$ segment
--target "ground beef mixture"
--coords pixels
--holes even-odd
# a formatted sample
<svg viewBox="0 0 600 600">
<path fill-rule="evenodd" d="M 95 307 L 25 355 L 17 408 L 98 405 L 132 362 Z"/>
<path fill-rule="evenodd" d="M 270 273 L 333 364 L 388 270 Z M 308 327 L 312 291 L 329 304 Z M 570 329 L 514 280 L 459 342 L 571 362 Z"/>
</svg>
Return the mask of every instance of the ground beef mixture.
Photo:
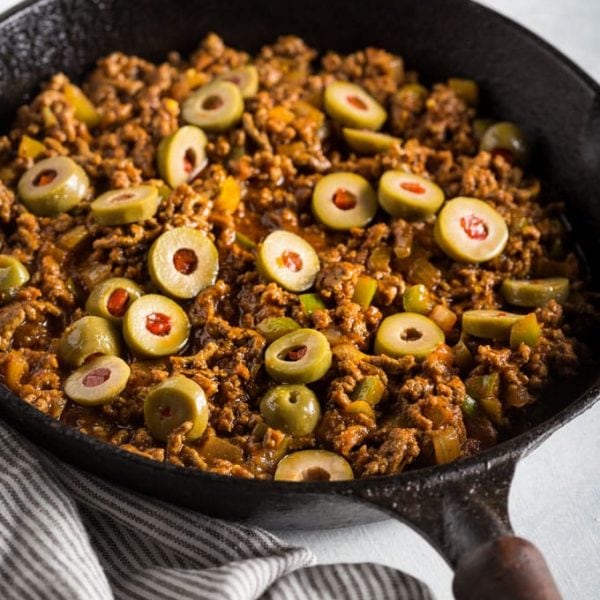
<svg viewBox="0 0 600 600">
<path fill-rule="evenodd" d="M 544 203 L 539 183 L 503 153 L 479 152 L 474 130 L 475 110 L 448 84 L 435 84 L 425 95 L 405 93 L 405 85 L 419 81 L 416 73 L 405 70 L 401 57 L 371 47 L 345 56 L 330 52 L 321 57 L 296 36 L 283 37 L 254 56 L 227 47 L 217 35 L 210 34 L 187 60 L 174 51 L 162 65 L 117 52 L 102 59 L 80 86 L 101 116 L 93 128 L 76 118 L 66 75 L 55 75 L 30 104 L 20 107 L 12 130 L 0 139 L 0 252 L 20 259 L 32 276 L 21 288 L 2 292 L 0 311 L 0 366 L 4 385 L 40 411 L 120 448 L 159 461 L 232 476 L 270 479 L 283 456 L 302 449 L 324 449 L 345 457 L 357 478 L 389 474 L 474 454 L 515 433 L 524 407 L 541 400 L 541 393 L 551 379 L 574 376 L 585 353 L 575 334 L 594 317 L 582 283 L 581 267 L 566 238 L 561 205 Z M 127 277 L 154 294 L 145 259 L 151 245 L 162 232 L 182 224 L 202 230 L 214 241 L 220 255 L 217 281 L 190 300 L 180 301 L 193 327 L 189 343 L 179 355 L 152 360 L 123 353 L 132 370 L 126 388 L 112 403 L 83 407 L 67 399 L 62 387 L 71 371 L 60 364 L 55 351 L 67 325 L 85 315 L 85 300 L 94 286 L 110 277 Z M 368 226 L 337 233 L 315 222 L 310 206 L 313 188 L 325 174 L 351 170 L 374 184 L 389 169 L 403 169 L 436 181 L 447 197 L 468 196 L 483 200 L 499 212 L 509 226 L 509 241 L 500 256 L 478 265 L 452 261 L 433 240 L 434 216 L 410 222 L 379 212 Z M 321 405 L 321 420 L 310 435 L 292 436 L 265 424 L 258 402 L 272 384 L 263 367 L 267 342 L 255 326 L 271 316 L 294 318 L 301 326 L 324 332 L 333 350 L 332 366 L 322 379 L 310 385 Z M 223 73 L 251 62 L 258 68 L 260 91 L 246 101 L 241 121 L 224 133 L 208 135 L 207 166 L 188 184 L 166 190 L 155 165 L 159 142 L 182 125 L 181 104 L 193 90 Z M 507 344 L 461 334 L 461 314 L 467 309 L 510 309 L 498 291 L 504 278 L 559 276 L 570 278 L 571 297 L 561 305 L 552 299 L 534 312 L 543 331 L 537 346 Z M 402 311 L 404 289 L 419 282 L 427 285 L 433 306 L 450 309 L 457 319 L 446 331 L 446 341 L 421 361 L 409 356 L 394 358 L 372 351 L 375 334 L 384 317 Z M 388 110 L 384 131 L 402 140 L 371 156 L 357 155 L 344 143 L 339 125 L 322 111 L 323 89 L 336 79 L 357 83 Z M 253 245 L 277 228 L 297 233 L 317 250 L 321 267 L 311 291 L 320 295 L 324 306 L 307 312 L 296 294 L 258 276 Z M 90 196 L 74 209 L 54 217 L 35 216 L 18 200 L 17 183 L 24 172 L 43 157 L 67 155 L 85 170 L 91 182 Z M 186 440 L 192 424 L 185 421 L 160 443 L 144 425 L 143 403 L 149 389 L 176 373 L 187 376 L 202 386 L 209 403 L 209 424 L 201 438 Z M 94 222 L 89 209 L 90 201 L 107 190 L 143 183 L 159 186 L 164 197 L 153 219 L 111 228 Z M 368 376 L 377 376 L 386 388 L 372 412 L 349 410 L 357 385 Z M 483 374 L 495 377 L 485 409 L 466 410 L 466 383 Z M 243 193 L 234 212 L 214 208 L 226 178 L 235 178 Z M 372 302 L 366 307 L 352 300 L 360 276 L 370 276 L 378 285 Z M 24 134 L 44 144 L 34 161 L 21 146 Z M 458 360 L 458 340 L 470 353 L 470 361 Z"/>
</svg>

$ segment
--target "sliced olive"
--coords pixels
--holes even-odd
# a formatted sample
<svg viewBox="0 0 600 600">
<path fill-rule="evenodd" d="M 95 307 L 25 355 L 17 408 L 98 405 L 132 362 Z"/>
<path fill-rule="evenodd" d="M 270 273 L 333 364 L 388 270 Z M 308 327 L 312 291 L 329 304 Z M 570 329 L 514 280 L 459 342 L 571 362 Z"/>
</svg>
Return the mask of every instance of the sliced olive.
<svg viewBox="0 0 600 600">
<path fill-rule="evenodd" d="M 310 329 L 298 329 L 281 337 L 269 345 L 265 354 L 265 367 L 270 377 L 276 381 L 283 383 L 296 383 L 300 384 L 313 382 L 322 378 L 330 368 L 332 360 L 332 353 L 328 340 L 321 332 Z"/>
<path fill-rule="evenodd" d="M 57 349 L 57 356 L 64 365 L 75 368 L 80 366 L 91 356 L 96 354 L 109 355 L 120 355 L 120 343 L 118 334 L 112 323 L 106 319 L 95 316 L 86 316 L 79 319 L 67 328 L 60 339 Z"/>
<path fill-rule="evenodd" d="M 0 257 L 0 291 L 3 291 L 20 287 L 28 281 L 30 277 L 28 270 L 19 260 L 12 256 L 2 254 Z"/>
<path fill-rule="evenodd" d="M 41 160 L 23 174 L 18 184 L 18 193 L 21 200 L 32 213 L 39 216 L 53 216 L 71 209 L 80 203 L 86 196 L 89 190 L 89 180 L 84 170 L 71 159 L 64 156 L 59 156 Z"/>
<path fill-rule="evenodd" d="M 203 289 L 215 283 L 218 272 L 219 259 L 216 247 L 204 232 L 190 227 L 178 227 L 164 233 L 155 240 L 148 254 L 148 268 L 151 279 L 163 292 L 171 296 L 184 299 L 193 298 Z"/>
<path fill-rule="evenodd" d="M 143 295 L 143 291 L 136 283 L 129 279 L 125 278 L 109 278 L 94 287 L 89 296 L 86 303 L 86 311 L 90 314 L 105 318 L 116 323 L 120 322 L 131 304 L 141 296 Z"/>
<path fill-rule="evenodd" d="M 352 395 L 352 400 L 365 402 L 371 406 L 374 406 L 380 402 L 385 392 L 385 386 L 381 378 L 375 375 L 367 376 L 358 383 Z"/>
<path fill-rule="evenodd" d="M 543 306 L 552 299 L 562 304 L 568 299 L 569 293 L 569 280 L 566 278 L 558 277 L 554 278 L 527 280 L 504 280 L 501 287 L 501 292 L 506 301 L 510 304 L 523 307 L 539 307 Z"/>
<path fill-rule="evenodd" d="M 429 314 L 433 308 L 434 304 L 431 298 L 429 291 L 425 285 L 421 284 L 416 284 L 406 288 L 403 295 L 403 305 L 405 311 L 417 313 L 425 315 Z"/>
<path fill-rule="evenodd" d="M 465 197 L 458 197 L 446 203 L 438 215 L 434 229 L 434 238 L 441 249 L 451 258 L 458 261 L 476 263 L 488 261 L 501 254 L 508 240 L 508 229 L 506 223 L 502 217 L 495 209 L 485 202 L 478 199 Z"/>
<path fill-rule="evenodd" d="M 252 65 L 245 65 L 245 66 L 235 69 L 218 76 L 217 80 L 226 81 L 233 83 L 239 88 L 243 98 L 249 98 L 256 95 L 259 85 L 259 75 L 256 66 Z"/>
<path fill-rule="evenodd" d="M 437 212 L 444 201 L 445 195 L 441 188 L 426 178 L 399 170 L 391 170 L 384 173 L 379 182 L 378 195 L 379 203 L 385 211 L 394 216 L 412 220 L 423 218 Z"/>
<path fill-rule="evenodd" d="M 324 93 L 324 107 L 329 116 L 348 127 L 375 130 L 380 129 L 387 117 L 386 111 L 375 99 L 359 86 L 345 81 L 336 81 L 327 86 Z"/>
<path fill-rule="evenodd" d="M 123 335 L 128 346 L 135 352 L 141 355 L 157 357 L 178 353 L 186 344 L 190 333 L 190 323 L 185 312 L 179 305 L 169 298 L 155 294 L 150 294 L 139 297 L 129 308 L 123 320 Z"/>
<path fill-rule="evenodd" d="M 202 436 L 208 424 L 209 408 L 204 390 L 195 381 L 180 375 L 176 375 L 165 380 L 151 389 L 144 400 L 144 414 L 145 424 L 154 438 L 160 441 L 166 441 L 170 433 L 185 422 L 192 422 L 192 427 L 185 435 L 187 440 L 195 440 Z"/>
<path fill-rule="evenodd" d="M 310 288 L 313 284 L 320 268 L 318 255 L 310 244 L 296 234 L 282 230 L 278 230 L 269 234 L 260 245 L 257 257 L 257 268 L 260 274 L 264 279 L 275 282 L 289 291 L 296 292 L 301 292 Z"/>
<path fill-rule="evenodd" d="M 286 334 L 298 329 L 300 329 L 300 325 L 293 319 L 288 317 L 268 317 L 259 322 L 256 328 L 259 333 L 270 343 Z"/>
<path fill-rule="evenodd" d="M 312 210 L 318 220 L 328 227 L 337 230 L 348 230 L 352 228 L 366 226 L 374 217 L 378 209 L 377 197 L 374 190 L 365 178 L 350 172 L 339 172 L 322 177 L 314 188 L 312 199 Z"/>
<path fill-rule="evenodd" d="M 535 313 L 532 313 L 524 316 L 515 322 L 510 331 L 510 346 L 513 348 L 518 348 L 521 343 L 523 343 L 531 347 L 537 346 L 541 337 L 542 329 L 537 320 Z"/>
<path fill-rule="evenodd" d="M 278 464 L 274 476 L 274 480 L 299 482 L 303 481 L 331 481 L 350 480 L 354 478 L 353 472 L 349 463 L 341 456 L 332 452 L 321 450 L 302 450 L 285 456 Z"/>
<path fill-rule="evenodd" d="M 217 80 L 203 86 L 187 98 L 182 107 L 182 115 L 185 121 L 209 131 L 219 132 L 227 130 L 237 123 L 243 114 L 244 104 L 240 87 L 228 81 L 221 81 Z"/>
<path fill-rule="evenodd" d="M 405 312 L 392 315 L 384 319 L 377 330 L 374 349 L 377 354 L 385 354 L 392 357 L 398 357 L 406 355 L 411 355 L 419 359 L 424 358 L 434 350 L 439 344 L 444 343 L 445 337 L 443 331 L 432 321 L 426 317 L 416 313 Z"/>
<path fill-rule="evenodd" d="M 321 414 L 320 404 L 314 392 L 304 385 L 280 385 L 270 389 L 264 396 L 260 403 L 260 412 L 268 425 L 294 436 L 302 436 L 313 432 L 319 422 Z"/>
<path fill-rule="evenodd" d="M 399 138 L 386 134 L 369 130 L 356 129 L 350 128 L 343 128 L 343 135 L 346 142 L 351 149 L 361 154 L 371 155 L 386 151 L 396 143 L 402 142 Z"/>
<path fill-rule="evenodd" d="M 482 136 L 480 143 L 480 149 L 492 153 L 498 153 L 507 156 L 510 160 L 514 160 L 522 164 L 526 163 L 529 156 L 529 150 L 528 143 L 523 132 L 516 124 L 509 122 L 499 122 L 489 127 Z"/>
<path fill-rule="evenodd" d="M 522 316 L 517 314 L 511 313 L 505 311 L 481 309 L 482 310 L 469 310 L 464 312 L 462 316 L 462 328 L 463 332 L 473 336 L 498 340 L 509 340 L 511 328 Z"/>
<path fill-rule="evenodd" d="M 358 278 L 352 298 L 352 301 L 358 304 L 364 308 L 368 308 L 370 306 L 377 291 L 378 285 L 376 280 L 369 276 L 361 275 Z"/>
<path fill-rule="evenodd" d="M 117 356 L 98 356 L 88 361 L 66 379 L 64 387 L 65 394 L 76 403 L 85 406 L 91 406 L 109 403 L 116 398 L 125 389 L 130 373 L 130 368 L 126 362 Z"/>
<path fill-rule="evenodd" d="M 192 125 L 188 125 L 180 128 L 172 134 L 162 139 L 158 148 L 157 159 L 158 169 L 161 177 L 173 188 L 193 180 L 207 164 L 205 148 L 207 141 L 206 136 L 202 130 Z"/>
<path fill-rule="evenodd" d="M 98 224 L 107 226 L 128 224 L 147 220 L 154 216 L 160 203 L 160 197 L 156 187 L 149 185 L 140 185 L 127 188 L 108 191 L 101 195 L 92 202 L 90 206 L 93 217 Z"/>
<path fill-rule="evenodd" d="M 479 89 L 477 83 L 471 79 L 459 78 L 450 78 L 447 82 L 448 86 L 455 94 L 459 98 L 465 102 L 468 106 L 476 106 L 479 98 Z"/>
</svg>

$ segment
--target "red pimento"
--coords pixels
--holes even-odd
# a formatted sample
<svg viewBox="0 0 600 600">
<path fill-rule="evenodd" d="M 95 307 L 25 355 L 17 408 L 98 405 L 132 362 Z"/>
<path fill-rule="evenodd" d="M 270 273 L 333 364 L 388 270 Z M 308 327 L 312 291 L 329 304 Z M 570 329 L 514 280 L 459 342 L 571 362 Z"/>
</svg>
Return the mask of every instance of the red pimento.
<svg viewBox="0 0 600 600">
<path fill-rule="evenodd" d="M 146 327 L 148 331 L 155 335 L 163 337 L 170 333 L 172 325 L 172 321 L 170 317 L 163 313 L 151 313 L 146 318 Z"/>
<path fill-rule="evenodd" d="M 124 288 L 116 288 L 110 295 L 107 302 L 107 309 L 110 314 L 115 317 L 123 317 L 127 309 L 127 305 L 129 300 L 129 293 Z"/>
<path fill-rule="evenodd" d="M 176 270 L 184 275 L 188 275 L 192 273 L 197 269 L 198 261 L 196 254 L 192 249 L 186 248 L 181 248 L 176 251 L 173 256 L 173 263 Z"/>
<path fill-rule="evenodd" d="M 482 219 L 474 214 L 471 214 L 460 218 L 460 225 L 469 238 L 480 241 L 486 239 L 489 234 L 488 224 Z"/>
<path fill-rule="evenodd" d="M 281 263 L 288 269 L 294 272 L 297 272 L 301 270 L 303 265 L 302 260 L 299 254 L 295 252 L 286 250 L 282 254 L 280 258 Z"/>
<path fill-rule="evenodd" d="M 102 367 L 95 369 L 85 375 L 81 383 L 86 387 L 95 387 L 103 383 L 108 380 L 111 374 L 110 369 Z"/>
<path fill-rule="evenodd" d="M 423 186 L 416 182 L 401 182 L 400 187 L 405 190 L 415 194 L 422 194 L 426 192 L 426 190 Z"/>
<path fill-rule="evenodd" d="M 347 100 L 349 104 L 350 104 L 354 107 L 360 110 L 366 110 L 368 107 L 366 103 L 363 100 L 356 96 L 347 96 Z"/>
<path fill-rule="evenodd" d="M 340 188 L 333 194 L 333 202 L 335 206 L 341 210 L 350 210 L 356 207 L 357 203 L 357 199 L 356 195 L 349 191 L 342 188 Z"/>
</svg>

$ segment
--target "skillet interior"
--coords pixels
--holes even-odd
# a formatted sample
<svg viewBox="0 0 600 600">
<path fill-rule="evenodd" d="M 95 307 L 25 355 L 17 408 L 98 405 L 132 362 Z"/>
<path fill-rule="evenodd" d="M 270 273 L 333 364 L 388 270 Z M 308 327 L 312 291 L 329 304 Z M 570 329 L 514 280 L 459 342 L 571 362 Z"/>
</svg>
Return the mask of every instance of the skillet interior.
<svg viewBox="0 0 600 600">
<path fill-rule="evenodd" d="M 532 35 L 494 13 L 467 0 L 389 1 L 372 3 L 368 11 L 353 9 L 340 0 L 325 3 L 311 0 L 291 5 L 273 0 L 219 2 L 181 0 L 175 5 L 157 0 L 80 0 L 39 0 L 18 7 L 0 23 L 0 120 L 5 130 L 16 107 L 38 87 L 39 82 L 60 69 L 76 77 L 89 68 L 97 57 L 117 49 L 160 61 L 170 48 L 190 52 L 205 33 L 214 29 L 230 44 L 253 52 L 282 33 L 295 33 L 320 50 L 331 48 L 344 52 L 369 45 L 381 46 L 403 55 L 410 68 L 418 69 L 429 82 L 453 75 L 472 77 L 480 83 L 486 113 L 518 121 L 536 143 L 537 160 L 532 169 L 541 176 L 552 199 L 569 198 L 569 216 L 593 273 L 599 268 L 593 252 L 600 229 L 600 204 L 593 194 L 600 186 L 600 97 L 598 86 L 561 56 Z M 485 471 L 493 461 L 509 461 L 594 401 L 599 389 L 593 384 L 594 370 L 590 368 L 566 394 L 556 394 L 553 413 L 569 404 L 568 408 L 523 435 L 474 458 L 449 466 L 432 468 L 383 479 L 339 484 L 288 484 L 235 480 L 155 463 L 118 450 L 56 423 L 3 390 L 0 412 L 33 439 L 68 460 L 114 481 L 177 503 L 225 517 L 248 519 L 273 527 L 332 527 L 382 518 L 378 511 L 323 492 L 377 494 L 379 489 L 391 485 L 416 491 L 423 485 L 440 485 L 460 478 L 466 470 Z M 578 392 L 587 388 L 587 393 L 577 401 Z"/>
</svg>

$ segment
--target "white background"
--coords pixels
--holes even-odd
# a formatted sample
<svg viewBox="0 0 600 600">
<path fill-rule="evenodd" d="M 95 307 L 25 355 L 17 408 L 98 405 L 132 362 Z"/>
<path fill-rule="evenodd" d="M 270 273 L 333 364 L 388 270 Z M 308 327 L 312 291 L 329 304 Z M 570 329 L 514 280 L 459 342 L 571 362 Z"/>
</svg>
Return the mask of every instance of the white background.
<svg viewBox="0 0 600 600">
<path fill-rule="evenodd" d="M 563 428 L 519 464 L 510 497 L 511 519 L 516 532 L 534 542 L 544 553 L 566 600 L 593 599 L 600 597 L 600 404 Z M 277 532 L 282 537 L 292 542 L 310 547 L 322 563 L 367 561 L 381 563 L 401 569 L 427 582 L 439 600 L 450 600 L 451 571 L 437 553 L 413 531 L 398 522 L 389 520 L 369 526 L 359 526 L 342 530 Z M 596 80 L 600 80 L 600 2 L 593 0 L 487 0 L 483 3 L 519 21 L 555 45 L 592 75 Z M 13 0 L 0 0 L 0 12 L 14 4 Z"/>
</svg>

